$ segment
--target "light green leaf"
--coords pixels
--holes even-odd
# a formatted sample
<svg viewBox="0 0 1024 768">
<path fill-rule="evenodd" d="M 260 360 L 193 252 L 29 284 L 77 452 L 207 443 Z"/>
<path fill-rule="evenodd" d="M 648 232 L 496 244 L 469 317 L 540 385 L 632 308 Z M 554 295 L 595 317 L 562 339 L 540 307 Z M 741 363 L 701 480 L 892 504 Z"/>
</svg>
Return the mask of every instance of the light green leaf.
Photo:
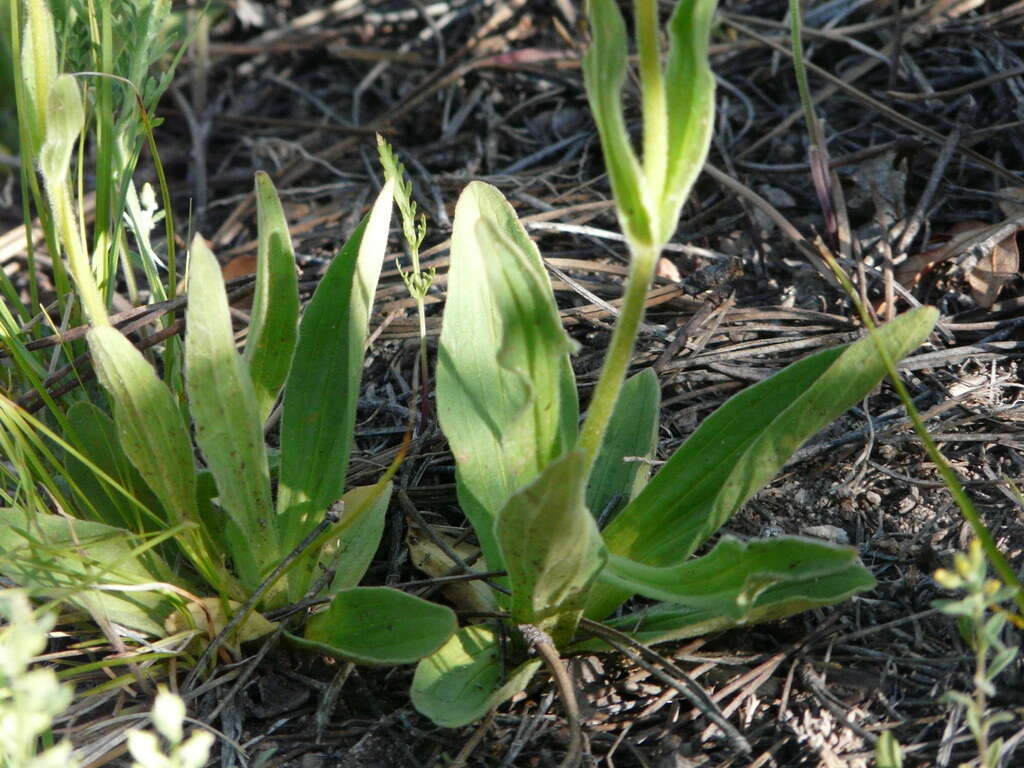
<svg viewBox="0 0 1024 768">
<path fill-rule="evenodd" d="M 362 486 L 350 489 L 342 498 L 344 505 L 343 517 L 339 523 L 341 530 L 323 549 L 320 560 L 322 567 L 335 571 L 329 592 L 333 594 L 339 590 L 355 586 L 361 581 L 380 545 L 386 519 L 386 515 L 392 492 L 392 482 L 388 480 L 369 486 Z"/>
<path fill-rule="evenodd" d="M 875 750 L 876 768 L 902 768 L 902 751 L 898 741 L 891 731 L 883 731 L 879 736 Z"/>
<path fill-rule="evenodd" d="M 811 355 L 735 396 L 705 420 L 647 486 L 603 531 L 610 552 L 653 567 L 683 562 L 748 499 L 777 473 L 802 443 L 867 395 L 885 374 L 871 338 Z M 879 329 L 879 337 L 893 359 L 901 359 L 925 339 L 939 316 L 934 308 L 924 307 L 905 314 Z M 629 593 L 596 588 L 586 616 L 598 619 L 609 614 Z"/>
<path fill-rule="evenodd" d="M 658 242 L 667 242 L 676 230 L 681 209 L 705 162 L 714 126 L 715 96 L 715 81 L 708 63 L 708 43 L 717 0 L 682 0 L 676 6 L 669 24 L 669 32 L 671 43 L 665 77 L 669 133 L 667 167 L 664 190 L 660 198 Z"/>
<path fill-rule="evenodd" d="M 706 609 L 740 623 L 746 619 L 765 591 L 779 584 L 808 582 L 848 570 L 859 564 L 855 549 L 797 537 L 785 537 L 745 542 L 726 536 L 708 554 L 676 565 L 661 567 L 649 566 L 612 554 L 601 579 L 611 586 L 655 600 Z"/>
<path fill-rule="evenodd" d="M 320 652 L 365 664 L 384 665 L 412 663 L 437 651 L 457 629 L 455 614 L 448 608 L 388 587 L 358 587 L 337 592 L 328 609 L 314 615 L 309 621 L 303 638 L 291 637 L 300 645 Z"/>
<path fill-rule="evenodd" d="M 57 48 L 53 17 L 45 0 L 29 0 L 25 4 L 26 19 L 23 31 L 21 54 L 21 72 L 24 79 L 25 93 L 28 102 L 25 112 L 31 145 L 30 149 L 33 155 L 38 153 L 43 142 L 46 126 L 46 114 L 50 91 L 58 75 Z"/>
<path fill-rule="evenodd" d="M 170 514 L 174 524 L 197 522 L 196 505 L 196 475 L 190 437 L 184 420 L 173 395 L 143 356 L 120 332 L 108 325 L 90 329 L 87 338 L 99 381 L 113 401 L 113 414 L 121 449 L 136 468 Z"/>
<path fill-rule="evenodd" d="M 525 688 L 542 663 L 540 659 L 530 659 L 507 674 L 503 668 L 494 631 L 479 624 L 461 629 L 437 652 L 421 661 L 417 666 L 411 691 L 411 699 L 416 709 L 441 727 L 454 728 L 468 725 Z"/>
<path fill-rule="evenodd" d="M 625 381 L 611 418 L 603 445 L 592 470 L 587 491 L 587 506 L 596 517 L 611 507 L 614 512 L 633 499 L 647 483 L 650 477 L 651 464 L 641 461 L 627 461 L 627 457 L 653 458 L 656 447 L 660 398 L 657 376 L 649 367 Z"/>
<path fill-rule="evenodd" d="M 69 168 L 71 155 L 84 125 L 84 110 L 78 84 L 74 76 L 65 74 L 58 77 L 49 93 L 46 114 L 46 129 L 45 140 L 40 151 L 39 165 L 49 187 L 54 187 L 65 182 Z"/>
<path fill-rule="evenodd" d="M 459 501 L 476 530 L 490 569 L 503 567 L 493 530 L 494 519 L 513 493 L 536 478 L 545 465 L 575 444 L 578 409 L 575 387 L 568 354 L 572 346 L 562 327 L 539 253 L 499 190 L 475 181 L 466 187 L 456 207 L 446 305 L 437 363 L 438 416 L 456 459 Z"/>
<path fill-rule="evenodd" d="M 281 433 L 281 465 L 277 507 L 282 520 L 280 529 L 286 551 L 298 544 L 327 508 L 342 496 L 352 440 L 369 314 L 383 258 L 392 209 L 392 186 L 387 183 L 378 196 L 371 212 L 340 251 L 319 284 L 301 320 L 297 347 L 285 389 Z M 289 575 L 289 595 L 299 600 L 308 585 L 300 571 Z"/>
<path fill-rule="evenodd" d="M 627 38 L 624 20 L 615 0 L 588 0 L 587 9 L 593 41 L 583 56 L 583 74 L 588 100 L 597 126 L 621 225 L 629 238 L 641 243 L 653 243 L 654 236 L 650 214 L 655 209 L 644 198 L 656 198 L 659 191 L 651 190 L 645 192 L 645 177 L 630 140 L 623 115 L 622 92 L 628 59 Z"/>
<path fill-rule="evenodd" d="M 549 464 L 537 480 L 513 495 L 498 515 L 495 530 L 512 589 L 510 612 L 517 623 L 534 625 L 548 633 L 557 645 L 571 638 L 585 605 L 591 585 L 604 565 L 607 555 L 594 519 L 584 504 L 585 462 L 582 452 L 573 451 Z"/>
<path fill-rule="evenodd" d="M 164 636 L 163 621 L 175 607 L 167 593 L 156 591 L 114 591 L 93 589 L 97 585 L 134 585 L 173 580 L 170 570 L 159 556 L 124 529 L 62 516 L 32 514 L 20 508 L 0 508 L 0 571 L 29 590 L 54 598 L 65 599 L 94 616 L 158 636 Z"/>
<path fill-rule="evenodd" d="M 258 235 L 257 268 L 250 327 L 244 354 L 257 396 L 261 421 L 266 420 L 287 377 L 296 343 L 299 301 L 294 255 L 284 212 L 269 176 L 261 171 L 256 173 L 256 188 Z"/>
<path fill-rule="evenodd" d="M 875 579 L 862 566 L 856 564 L 843 571 L 831 575 L 790 583 L 781 583 L 768 588 L 758 596 L 742 623 L 746 625 L 779 620 L 810 609 L 835 604 L 872 587 Z M 648 645 L 715 633 L 735 627 L 739 622 L 708 607 L 684 606 L 668 603 L 660 603 L 647 609 L 608 620 L 607 625 L 629 634 L 638 641 Z M 586 640 L 574 644 L 565 650 L 572 653 L 608 650 L 608 646 L 600 640 Z"/>
<path fill-rule="evenodd" d="M 216 258 L 197 234 L 192 244 L 189 269 L 187 327 L 185 342 L 186 386 L 195 427 L 196 440 L 216 481 L 220 505 L 243 535 L 226 537 L 243 585 L 251 590 L 256 588 L 281 555 L 277 548 L 268 463 L 257 399 L 249 374 L 235 348 L 231 320 L 222 275 Z"/>
</svg>

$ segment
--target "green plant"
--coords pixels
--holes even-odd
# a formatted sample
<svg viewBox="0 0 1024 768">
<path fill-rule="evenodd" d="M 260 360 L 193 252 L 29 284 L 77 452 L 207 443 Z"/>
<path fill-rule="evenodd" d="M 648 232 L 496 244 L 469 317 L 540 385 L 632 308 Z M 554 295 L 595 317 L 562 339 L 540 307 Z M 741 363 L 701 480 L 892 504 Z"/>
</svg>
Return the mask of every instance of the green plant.
<svg viewBox="0 0 1024 768">
<path fill-rule="evenodd" d="M 802 442 L 867 394 L 886 372 L 873 338 L 810 356 L 737 395 L 707 419 L 648 484 L 635 464 L 623 468 L 624 456 L 653 454 L 659 387 L 650 370 L 624 381 L 656 258 L 675 228 L 679 213 L 706 155 L 713 118 L 713 79 L 707 65 L 707 46 L 714 0 L 682 0 L 669 21 L 670 48 L 665 73 L 659 58 L 657 6 L 652 0 L 635 3 L 643 114 L 643 159 L 636 158 L 619 104 L 627 60 L 625 24 L 613 0 L 592 0 L 588 6 L 593 38 L 582 68 L 631 260 L 624 297 L 605 363 L 578 435 L 576 388 L 568 358 L 573 345 L 562 329 L 539 253 L 498 190 L 475 181 L 465 190 L 456 209 L 446 305 L 437 366 L 438 414 L 456 460 L 459 501 L 476 530 L 488 569 L 508 571 L 492 604 L 534 639 L 568 652 L 608 646 L 575 633 L 580 619 L 605 619 L 634 594 L 660 602 L 608 620 L 637 640 L 652 643 L 779 617 L 844 599 L 874 585 L 852 549 L 791 537 L 744 542 L 726 535 L 704 556 L 691 558 L 748 498 L 773 476 Z M 464 627 L 440 651 L 419 663 L 412 691 L 414 704 L 440 725 L 466 724 L 524 687 L 542 662 L 529 658 L 507 671 L 498 649 L 499 628 L 481 624 Z M 879 345 L 894 360 L 910 352 L 926 338 L 938 316 L 932 308 L 907 313 L 876 333 Z M 617 497 L 627 500 L 601 531 L 594 516 Z"/>
<path fill-rule="evenodd" d="M 77 762 L 72 757 L 70 743 L 65 740 L 38 752 L 37 745 L 43 736 L 48 735 L 52 719 L 67 707 L 73 697 L 70 686 L 60 684 L 54 671 L 48 668 L 31 669 L 31 664 L 45 647 L 48 633 L 55 623 L 54 615 L 35 616 L 25 592 L 14 589 L 0 590 L 0 618 L 7 626 L 0 626 L 0 767 L 5 768 L 76 768 Z"/>
<path fill-rule="evenodd" d="M 948 690 L 943 696 L 943 700 L 963 707 L 968 726 L 975 740 L 979 755 L 977 764 L 983 768 L 998 768 L 1004 740 L 991 738 L 991 728 L 1014 719 L 1010 713 L 988 712 L 988 699 L 996 694 L 995 680 L 1017 657 L 1019 649 L 1006 644 L 1003 639 L 1003 631 L 1010 617 L 1003 604 L 1013 599 L 1019 590 L 988 577 L 988 565 L 982 543 L 976 539 L 971 542 L 967 553 L 955 553 L 953 570 L 941 569 L 934 573 L 935 580 L 948 591 L 962 590 L 966 593 L 961 599 L 936 601 L 934 605 L 942 612 L 956 618 L 961 635 L 975 655 L 974 690 L 973 695 Z"/>
<path fill-rule="evenodd" d="M 0 569 L 42 593 L 78 604 L 112 632 L 110 621 L 159 635 L 191 625 L 204 632 L 233 631 L 232 644 L 273 628 L 252 611 L 281 607 L 315 592 L 331 598 L 331 604 L 308 623 L 300 643 L 369 663 L 408 663 L 434 650 L 455 630 L 455 617 L 449 609 L 388 588 L 357 588 L 378 545 L 397 461 L 376 485 L 345 490 L 367 327 L 386 245 L 394 186 L 386 184 L 372 209 L 333 261 L 301 318 L 294 257 L 283 211 L 268 176 L 257 174 L 258 260 L 252 316 L 244 351 L 238 355 L 220 265 L 199 236 L 190 246 L 183 378 L 164 377 L 110 321 L 106 299 L 74 214 L 69 175 L 73 151 L 85 127 L 85 110 L 76 78 L 57 74 L 55 60 L 45 57 L 46 67 L 36 67 L 32 94 L 47 105 L 37 116 L 39 165 L 56 228 L 90 327 L 85 337 L 97 377 L 111 405 L 111 415 L 87 399 L 50 409 L 58 429 L 30 417 L 5 398 L 0 401 L 0 439 L 16 470 L 0 523 Z M 279 395 L 283 400 L 274 494 L 263 425 Z M 158 357 L 165 374 L 180 363 L 170 342 Z M 40 39 L 53 39 L 52 19 L 39 8 Z M 52 515 L 40 486 L 67 516 Z M 196 468 L 197 448 L 205 469 Z"/>
</svg>

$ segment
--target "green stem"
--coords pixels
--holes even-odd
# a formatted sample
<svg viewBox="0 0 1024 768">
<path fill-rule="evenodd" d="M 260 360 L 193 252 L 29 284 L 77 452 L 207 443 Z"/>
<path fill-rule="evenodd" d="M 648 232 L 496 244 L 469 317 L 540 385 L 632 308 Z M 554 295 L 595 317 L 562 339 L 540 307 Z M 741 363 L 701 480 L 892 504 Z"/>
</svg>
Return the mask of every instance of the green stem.
<svg viewBox="0 0 1024 768">
<path fill-rule="evenodd" d="M 818 123 L 815 116 L 803 51 L 801 30 L 802 22 L 802 13 L 799 0 L 790 0 L 789 7 L 791 41 L 794 71 L 805 121 L 813 144 L 817 144 Z"/>
<path fill-rule="evenodd" d="M 980 542 L 993 568 L 1005 584 L 1016 587 L 1015 602 L 1024 611 L 1024 587 L 1013 568 L 1003 556 L 959 480 L 931 437 L 888 351 L 876 336 L 876 326 L 849 278 L 832 256 L 826 252 L 825 257 L 830 267 L 853 302 L 863 323 L 875 342 L 877 352 L 890 379 L 907 412 L 916 433 L 929 457 L 934 464 L 976 537 Z"/>
<path fill-rule="evenodd" d="M 643 108 L 643 165 L 649 192 L 658 200 L 663 195 L 668 154 L 668 122 L 664 79 L 660 60 L 658 7 L 657 0 L 636 0 L 634 8 Z"/>
<path fill-rule="evenodd" d="M 651 283 L 660 251 L 659 247 L 648 244 L 631 243 L 632 257 L 623 301 L 605 362 L 593 394 L 586 418 L 583 425 L 578 445 L 585 455 L 585 470 L 588 475 L 599 452 L 630 363 L 637 333 L 644 314 L 644 304 L 648 288 Z"/>
<path fill-rule="evenodd" d="M 87 318 L 94 326 L 110 325 L 104 300 L 98 289 L 84 244 L 79 231 L 71 203 L 69 190 L 66 182 L 61 181 L 48 189 L 51 205 L 59 236 L 67 254 L 68 260 Z"/>
</svg>

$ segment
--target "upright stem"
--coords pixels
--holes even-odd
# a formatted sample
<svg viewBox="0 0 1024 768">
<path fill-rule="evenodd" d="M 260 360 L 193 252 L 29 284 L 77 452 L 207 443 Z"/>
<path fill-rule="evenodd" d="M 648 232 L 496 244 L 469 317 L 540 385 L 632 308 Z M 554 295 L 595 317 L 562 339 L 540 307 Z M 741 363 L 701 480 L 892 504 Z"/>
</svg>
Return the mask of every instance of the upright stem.
<svg viewBox="0 0 1024 768">
<path fill-rule="evenodd" d="M 636 0 L 634 8 L 642 95 L 643 125 L 643 166 L 650 192 L 656 200 L 661 198 L 664 188 L 668 150 L 667 111 L 664 80 L 660 58 L 658 5 L 656 0 Z"/>
<path fill-rule="evenodd" d="M 637 333 L 644 314 L 644 302 L 648 288 L 652 280 L 660 248 L 651 244 L 638 244 L 632 243 L 632 258 L 623 301 L 605 362 L 592 397 L 579 440 L 579 446 L 585 456 L 585 471 L 589 473 L 599 452 L 631 359 Z"/>
</svg>

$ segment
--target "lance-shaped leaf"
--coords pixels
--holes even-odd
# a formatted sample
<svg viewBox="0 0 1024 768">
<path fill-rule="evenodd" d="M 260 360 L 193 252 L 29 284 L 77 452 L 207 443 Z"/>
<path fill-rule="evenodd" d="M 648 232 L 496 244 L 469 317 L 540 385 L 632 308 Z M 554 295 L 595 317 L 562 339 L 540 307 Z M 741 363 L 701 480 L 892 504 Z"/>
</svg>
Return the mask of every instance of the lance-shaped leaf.
<svg viewBox="0 0 1024 768">
<path fill-rule="evenodd" d="M 652 459 L 656 450 L 660 395 L 657 375 L 648 367 L 625 382 L 614 409 L 605 438 L 591 474 L 587 491 L 587 506 L 595 516 L 608 515 L 608 519 L 618 510 L 634 498 L 646 485 L 650 477 L 651 465 L 639 459 Z"/>
<path fill-rule="evenodd" d="M 655 600 L 704 609 L 719 614 L 739 623 L 746 620 L 765 591 L 780 584 L 809 582 L 848 571 L 859 563 L 855 549 L 797 537 L 786 537 L 745 542 L 732 537 L 724 537 L 709 554 L 675 565 L 659 567 L 646 565 L 612 554 L 601 579 L 614 587 Z"/>
<path fill-rule="evenodd" d="M 119 591 L 113 588 L 95 589 L 97 585 L 135 585 L 174 580 L 170 569 L 154 551 L 123 529 L 89 521 L 76 520 L 65 516 L 32 514 L 22 508 L 2 508 L 0 512 L 0 570 L 21 585 L 48 596 L 65 599 L 103 621 L 110 620 L 147 633 L 163 636 L 163 621 L 175 606 L 167 593 L 147 590 Z"/>
<path fill-rule="evenodd" d="M 331 539 L 320 554 L 321 567 L 334 571 L 334 575 L 329 591 L 330 595 L 342 589 L 356 586 L 362 579 L 380 545 L 392 491 L 392 481 L 385 480 L 373 485 L 352 488 L 341 498 L 344 503 L 344 516 L 341 523 L 345 524 L 338 534 Z"/>
<path fill-rule="evenodd" d="M 507 673 L 501 661 L 496 636 L 492 630 L 482 625 L 474 625 L 460 630 L 437 652 L 421 661 L 417 667 L 411 691 L 411 699 L 416 709 L 441 727 L 456 728 L 466 725 L 484 716 L 492 709 L 524 689 L 543 662 L 539 658 L 530 659 Z"/>
<path fill-rule="evenodd" d="M 802 443 L 868 394 L 886 373 L 870 337 L 854 343 L 814 354 L 736 395 L 703 422 L 647 486 L 603 531 L 609 551 L 646 565 L 659 566 L 683 562 L 748 499 L 777 473 Z M 909 312 L 878 330 L 879 337 L 893 359 L 900 359 L 926 339 L 938 316 L 936 309 L 925 307 Z M 609 614 L 629 593 L 600 585 L 593 590 L 586 616 L 599 619 Z"/>
<path fill-rule="evenodd" d="M 198 234 L 192 244 L 189 269 L 187 327 L 185 342 L 186 383 L 197 442 L 216 481 L 220 505 L 236 526 L 240 535 L 226 537 L 244 586 L 254 590 L 279 557 L 270 489 L 269 470 L 257 398 L 247 368 L 236 352 L 229 309 L 219 264 Z"/>
<path fill-rule="evenodd" d="M 256 172 L 256 185 L 258 237 L 257 268 L 250 326 L 244 354 L 256 393 L 261 419 L 267 418 L 287 377 L 296 343 L 299 300 L 293 249 L 283 209 L 269 176 L 263 172 Z"/>
<path fill-rule="evenodd" d="M 366 664 L 390 665 L 416 662 L 440 649 L 458 628 L 455 614 L 448 608 L 388 587 L 358 587 L 340 591 L 333 599 L 328 609 L 314 615 L 307 624 L 304 638 L 291 637 L 300 645 L 331 655 Z"/>
<path fill-rule="evenodd" d="M 783 582 L 764 590 L 756 599 L 744 618 L 745 625 L 778 620 L 808 610 L 838 603 L 858 593 L 872 588 L 875 579 L 860 564 L 853 564 L 847 569 L 831 575 L 811 578 L 803 581 Z M 694 637 L 725 630 L 738 625 L 736 620 L 718 612 L 712 607 L 683 606 L 669 603 L 659 603 L 645 610 L 624 615 L 607 621 L 607 625 L 629 634 L 640 642 L 651 644 Z M 600 640 L 592 639 L 573 644 L 566 650 L 573 653 L 609 650 L 608 646 Z"/>
<path fill-rule="evenodd" d="M 584 81 L 589 103 L 598 129 L 603 152 L 619 214 L 620 222 L 630 239 L 643 243 L 653 243 L 654 233 L 650 215 L 655 209 L 654 202 L 658 191 L 645 191 L 645 178 L 630 140 L 623 115 L 622 93 L 628 59 L 627 38 L 624 20 L 615 0 L 587 0 L 588 15 L 593 39 L 583 58 Z"/>
<path fill-rule="evenodd" d="M 557 645 L 571 638 L 585 605 L 590 586 L 604 565 L 607 555 L 594 519 L 584 504 L 585 462 L 582 452 L 573 451 L 550 464 L 536 481 L 513 495 L 499 514 L 495 530 L 512 590 L 510 611 L 516 623 L 534 625 L 548 633 Z"/>
<path fill-rule="evenodd" d="M 281 465 L 277 504 L 281 520 L 280 531 L 286 551 L 299 543 L 329 505 L 342 497 L 353 434 L 369 315 L 384 255 L 392 209 L 392 187 L 390 183 L 381 190 L 371 212 L 333 260 L 306 309 L 301 320 L 297 346 L 285 390 L 281 430 Z M 305 588 L 303 577 L 288 575 L 292 598 L 300 599 Z"/>
<path fill-rule="evenodd" d="M 490 569 L 503 567 L 493 530 L 495 517 L 514 492 L 531 482 L 549 462 L 563 453 L 575 442 L 578 411 L 575 387 L 568 354 L 573 344 L 562 329 L 550 286 L 538 251 L 498 189 L 475 181 L 464 190 L 456 208 L 446 304 L 438 357 L 437 376 L 438 416 L 456 459 L 458 492 L 461 506 L 475 527 Z"/>
<path fill-rule="evenodd" d="M 665 187 L 659 201 L 658 242 L 667 242 L 675 232 L 681 209 L 705 162 L 713 131 L 715 82 L 708 63 L 708 42 L 717 0 L 682 0 L 676 6 L 669 24 L 670 48 L 665 80 L 667 84 L 665 96 L 668 116 L 668 157 L 666 161 Z"/>
<path fill-rule="evenodd" d="M 117 330 L 108 325 L 90 329 L 87 339 L 99 381 L 113 401 L 113 414 L 121 449 L 139 472 L 176 524 L 198 522 L 196 499 L 196 474 L 189 433 L 174 396 L 140 352 Z M 182 544 L 196 565 L 208 577 L 217 566 L 204 551 L 198 536 L 186 532 Z"/>
</svg>

